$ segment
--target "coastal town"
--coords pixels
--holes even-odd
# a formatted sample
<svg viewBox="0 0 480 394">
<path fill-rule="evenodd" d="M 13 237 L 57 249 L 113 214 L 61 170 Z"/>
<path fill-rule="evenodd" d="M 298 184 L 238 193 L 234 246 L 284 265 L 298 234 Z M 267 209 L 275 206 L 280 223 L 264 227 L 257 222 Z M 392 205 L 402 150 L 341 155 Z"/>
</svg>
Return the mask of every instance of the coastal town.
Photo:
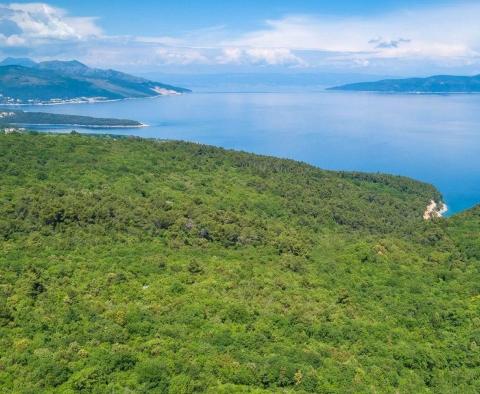
<svg viewBox="0 0 480 394">
<path fill-rule="evenodd" d="M 0 127 L 0 134 L 7 134 L 22 133 L 26 131 L 26 129 L 25 128 L 9 127 L 3 127 L 5 128 Z"/>
<path fill-rule="evenodd" d="M 23 128 L 14 127 L 6 126 L 1 126 L 0 124 L 0 132 L 1 134 L 5 134 L 20 133 L 25 131 L 27 129 Z M 0 121 L 3 120 L 14 117 L 16 115 L 15 112 L 9 111 L 4 111 L 0 112 Z"/>
</svg>

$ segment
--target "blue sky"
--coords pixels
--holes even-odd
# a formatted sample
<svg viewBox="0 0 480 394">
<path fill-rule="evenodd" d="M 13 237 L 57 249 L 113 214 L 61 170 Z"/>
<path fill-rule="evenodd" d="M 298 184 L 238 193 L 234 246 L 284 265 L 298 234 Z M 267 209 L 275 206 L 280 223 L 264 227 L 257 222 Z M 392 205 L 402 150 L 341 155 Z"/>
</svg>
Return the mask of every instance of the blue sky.
<svg viewBox="0 0 480 394">
<path fill-rule="evenodd" d="M 398 75 L 426 74 L 439 72 L 470 73 L 480 72 L 480 30 L 477 25 L 480 18 L 480 3 L 471 1 L 355 0 L 336 1 L 310 0 L 243 1 L 129 0 L 64 1 L 54 0 L 44 3 L 17 1 L 13 3 L 0 3 L 0 56 L 29 56 L 38 59 L 63 58 L 77 58 L 95 66 L 148 71 L 160 70 L 215 71 L 269 70 L 287 72 L 356 72 Z"/>
<path fill-rule="evenodd" d="M 174 1 L 158 0 L 143 0 L 139 1 L 125 0 L 91 0 L 49 1 L 48 4 L 68 10 L 72 14 L 80 16 L 96 16 L 100 18 L 100 24 L 111 34 L 152 35 L 160 34 L 165 35 L 181 33 L 185 31 L 219 25 L 228 25 L 231 29 L 244 30 L 261 27 L 263 20 L 279 18 L 291 14 L 323 14 L 347 16 L 380 14 L 397 9 L 424 7 L 430 5 L 449 4 L 455 4 L 459 1 L 443 0 L 427 0 L 421 1 L 415 0 L 345 0 L 341 1 L 323 0 L 244 0 L 240 1 L 202 0 L 178 0 Z M 32 1 L 14 1 L 18 3 L 28 3 Z M 160 23 L 158 17 L 162 18 Z"/>
</svg>

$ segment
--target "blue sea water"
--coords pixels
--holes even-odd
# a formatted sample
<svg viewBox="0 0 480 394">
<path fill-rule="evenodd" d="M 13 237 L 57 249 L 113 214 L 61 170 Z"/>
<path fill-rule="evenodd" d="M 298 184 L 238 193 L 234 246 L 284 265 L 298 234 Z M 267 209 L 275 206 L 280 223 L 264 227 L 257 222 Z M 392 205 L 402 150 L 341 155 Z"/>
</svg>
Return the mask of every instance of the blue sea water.
<svg viewBox="0 0 480 394">
<path fill-rule="evenodd" d="M 103 132 L 199 142 L 239 150 L 300 160 L 325 169 L 369 171 L 403 175 L 434 184 L 442 193 L 449 207 L 449 213 L 454 213 L 480 203 L 480 95 L 396 95 L 323 91 L 319 92 L 257 93 L 196 93 L 184 95 L 104 103 L 25 108 L 48 112 L 134 119 L 146 123 L 149 127 L 138 129 L 108 129 Z"/>
</svg>

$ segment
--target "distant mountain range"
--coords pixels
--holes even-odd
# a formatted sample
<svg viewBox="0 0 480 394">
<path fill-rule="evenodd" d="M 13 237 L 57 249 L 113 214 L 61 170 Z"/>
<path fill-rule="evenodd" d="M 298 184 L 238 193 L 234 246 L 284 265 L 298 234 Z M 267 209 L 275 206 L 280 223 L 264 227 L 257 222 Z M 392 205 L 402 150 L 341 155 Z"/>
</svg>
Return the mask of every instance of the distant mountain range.
<svg viewBox="0 0 480 394">
<path fill-rule="evenodd" d="M 71 61 L 49 61 L 37 63 L 30 59 L 24 58 L 17 59 L 13 58 L 8 58 L 0 63 L 0 104 L 46 104 L 72 102 L 100 101 L 133 98 L 152 97 L 160 95 L 177 94 L 190 92 L 186 89 L 152 81 L 117 71 L 91 68 L 82 63 L 75 60 Z"/>
<path fill-rule="evenodd" d="M 439 75 L 426 78 L 390 79 L 383 80 L 375 82 L 365 82 L 348 84 L 329 88 L 329 90 L 356 91 L 385 92 L 400 93 L 435 93 L 439 94 L 444 93 L 480 93 L 480 75 L 472 76 L 459 76 Z"/>
</svg>

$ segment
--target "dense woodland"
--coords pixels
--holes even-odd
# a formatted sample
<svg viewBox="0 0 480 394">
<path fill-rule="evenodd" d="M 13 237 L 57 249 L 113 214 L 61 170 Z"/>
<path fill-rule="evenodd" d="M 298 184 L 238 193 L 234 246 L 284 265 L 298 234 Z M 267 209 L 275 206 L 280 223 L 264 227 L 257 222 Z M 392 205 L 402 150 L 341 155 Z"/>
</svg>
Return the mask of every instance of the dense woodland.
<svg viewBox="0 0 480 394">
<path fill-rule="evenodd" d="M 194 144 L 107 136 L 29 134 L 0 135 L 0 392 L 11 393 L 294 393 L 479 393 L 480 389 L 480 207 L 448 219 L 423 221 L 423 212 L 432 199 L 441 202 L 441 195 L 431 186 L 405 178 L 385 175 L 324 171 L 305 164 Z"/>
<path fill-rule="evenodd" d="M 58 114 L 43 112 L 35 112 L 15 110 L 0 107 L 0 127 L 7 127 L 10 125 L 50 125 L 48 126 L 58 125 L 108 127 L 139 127 L 143 124 L 137 121 L 124 119 L 100 118 L 87 116 L 73 115 Z"/>
</svg>

